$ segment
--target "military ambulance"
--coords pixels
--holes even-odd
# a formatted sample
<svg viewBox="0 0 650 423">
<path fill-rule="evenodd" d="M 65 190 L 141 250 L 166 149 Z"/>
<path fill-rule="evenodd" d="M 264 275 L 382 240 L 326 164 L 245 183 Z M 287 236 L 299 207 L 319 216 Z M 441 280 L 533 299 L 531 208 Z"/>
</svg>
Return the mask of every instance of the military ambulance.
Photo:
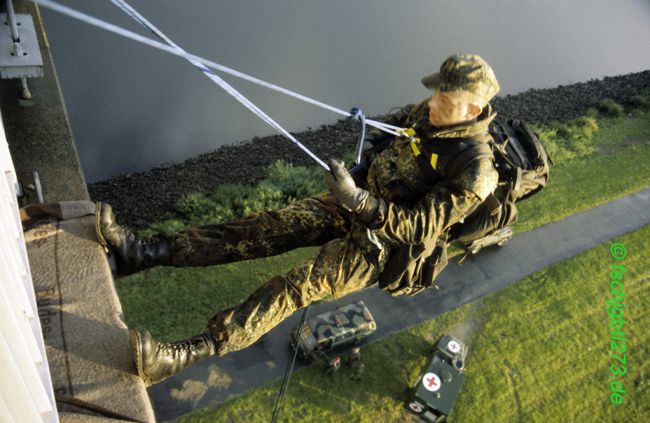
<svg viewBox="0 0 650 423">
<path fill-rule="evenodd" d="M 377 327 L 373 317 L 363 301 L 358 301 L 311 318 L 306 321 L 301 334 L 298 334 L 299 325 L 292 330 L 291 337 L 292 348 L 298 348 L 301 359 L 318 358 L 320 362 L 324 354 L 329 355 L 339 353 L 361 344 Z"/>
<path fill-rule="evenodd" d="M 449 335 L 444 335 L 435 345 L 433 357 L 426 370 L 417 380 L 407 403 L 407 409 L 416 414 L 424 421 L 430 423 L 444 422 L 452 407 L 465 379 L 464 368 L 464 363 L 467 353 L 467 347 L 459 340 Z"/>
</svg>

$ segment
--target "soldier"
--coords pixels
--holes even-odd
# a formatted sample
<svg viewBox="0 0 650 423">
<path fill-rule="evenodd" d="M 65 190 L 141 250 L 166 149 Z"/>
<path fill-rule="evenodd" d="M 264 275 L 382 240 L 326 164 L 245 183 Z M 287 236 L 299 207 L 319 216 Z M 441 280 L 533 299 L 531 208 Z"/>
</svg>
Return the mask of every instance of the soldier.
<svg viewBox="0 0 650 423">
<path fill-rule="evenodd" d="M 322 351 L 315 351 L 310 354 L 310 357 L 313 361 L 315 363 L 324 370 L 326 374 L 331 375 L 340 369 L 341 362 L 340 357 L 336 356 L 332 357 L 328 354 Z"/>
<path fill-rule="evenodd" d="M 422 79 L 423 85 L 435 91 L 431 97 L 414 106 L 408 107 L 390 123 L 410 128 L 411 137 L 390 137 L 384 149 L 374 154 L 366 172 L 353 178 L 340 162 L 330 161 L 331 172 L 324 175 L 331 192 L 298 201 L 281 210 L 256 213 L 236 222 L 196 227 L 144 242 L 117 224 L 109 205 L 98 204 L 97 223 L 99 241 L 112 250 L 116 258 L 119 273 L 129 273 L 157 265 L 186 266 L 206 266 L 279 254 L 298 247 L 320 245 L 320 249 L 309 261 L 267 281 L 239 305 L 218 312 L 208 321 L 206 332 L 185 340 L 169 343 L 155 341 L 148 332 L 130 331 L 130 340 L 138 373 L 148 384 L 163 380 L 195 362 L 215 354 L 221 355 L 247 347 L 295 311 L 329 295 L 337 298 L 377 283 L 395 294 L 414 293 L 430 285 L 444 263 L 437 251 L 444 242 L 449 228 L 471 213 L 496 188 L 498 176 L 491 155 L 466 154 L 460 167 L 451 160 L 459 154 L 455 147 L 487 138 L 487 126 L 496 117 L 488 102 L 501 89 L 491 68 L 479 55 L 452 55 L 442 63 L 439 72 Z"/>
<path fill-rule="evenodd" d="M 348 356 L 347 361 L 351 368 L 351 372 L 349 378 L 354 381 L 361 381 L 363 373 L 365 366 L 361 359 L 360 347 L 353 347 Z"/>
<path fill-rule="evenodd" d="M 329 360 L 326 370 L 327 375 L 332 375 L 337 372 L 340 369 L 341 365 L 341 359 L 339 356 L 335 356 Z"/>
</svg>

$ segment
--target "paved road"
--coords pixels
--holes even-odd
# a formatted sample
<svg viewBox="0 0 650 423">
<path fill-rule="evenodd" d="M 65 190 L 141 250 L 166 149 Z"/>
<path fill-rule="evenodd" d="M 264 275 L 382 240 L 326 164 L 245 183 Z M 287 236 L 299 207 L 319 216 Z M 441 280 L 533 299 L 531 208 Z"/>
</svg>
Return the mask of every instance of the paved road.
<svg viewBox="0 0 650 423">
<path fill-rule="evenodd" d="M 456 258 L 438 277 L 439 291 L 429 290 L 414 297 L 393 297 L 375 287 L 350 295 L 336 302 L 319 304 L 310 308 L 309 316 L 313 316 L 339 305 L 363 299 L 377 321 L 378 329 L 369 340 L 375 340 L 475 300 L 561 260 L 566 259 L 618 236 L 644 226 L 650 223 L 650 189 L 645 189 L 620 199 L 516 236 L 504 247 L 490 247 L 470 258 L 461 266 L 455 265 Z M 193 410 L 215 404 L 282 377 L 290 355 L 288 344 L 289 331 L 299 322 L 302 312 L 297 312 L 249 348 L 221 357 L 213 357 L 197 364 L 178 375 L 148 389 L 158 421 L 168 421 Z M 210 366 L 216 366 L 231 379 L 231 383 L 209 387 L 207 383 Z"/>
</svg>

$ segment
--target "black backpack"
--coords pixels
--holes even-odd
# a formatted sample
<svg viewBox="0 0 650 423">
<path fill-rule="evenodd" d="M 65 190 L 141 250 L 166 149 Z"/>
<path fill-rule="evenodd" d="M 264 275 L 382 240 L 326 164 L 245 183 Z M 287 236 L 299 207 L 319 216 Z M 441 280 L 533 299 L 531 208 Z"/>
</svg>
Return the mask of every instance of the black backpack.
<svg viewBox="0 0 650 423">
<path fill-rule="evenodd" d="M 539 136 L 532 131 L 525 122 L 517 119 L 511 119 L 504 122 L 496 120 L 491 123 L 488 128 L 490 135 L 494 138 L 493 149 L 495 160 L 495 165 L 499 173 L 499 181 L 506 181 L 511 183 L 511 187 L 513 200 L 518 201 L 528 198 L 538 192 L 547 185 L 550 168 L 553 164 L 540 141 Z"/>
<path fill-rule="evenodd" d="M 488 126 L 488 131 L 494 141 L 489 141 L 495 160 L 495 167 L 499 174 L 498 186 L 475 211 L 462 222 L 455 224 L 450 231 L 451 238 L 465 244 L 488 235 L 497 230 L 515 223 L 517 219 L 517 210 L 514 203 L 530 197 L 545 187 L 548 181 L 550 167 L 554 164 L 546 152 L 537 134 L 533 132 L 525 122 L 517 119 L 507 120 L 495 120 Z"/>
</svg>

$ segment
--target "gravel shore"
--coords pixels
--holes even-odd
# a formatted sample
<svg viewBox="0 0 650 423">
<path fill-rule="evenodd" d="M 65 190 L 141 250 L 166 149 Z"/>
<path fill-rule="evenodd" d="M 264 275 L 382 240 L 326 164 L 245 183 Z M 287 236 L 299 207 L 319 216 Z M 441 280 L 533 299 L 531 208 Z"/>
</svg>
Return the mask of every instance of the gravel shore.
<svg viewBox="0 0 650 423">
<path fill-rule="evenodd" d="M 182 162 L 163 167 L 156 167 L 144 172 L 122 175 L 88 185 L 91 200 L 111 203 L 119 221 L 133 228 L 142 228 L 172 209 L 176 201 L 184 194 L 190 192 L 212 192 L 220 185 L 226 183 L 254 183 L 263 178 L 268 165 L 280 159 L 298 165 L 312 165 L 313 161 L 297 147 L 280 135 L 258 137 L 232 145 L 228 145 Z M 631 96 L 650 87 L 650 69 L 642 72 L 610 77 L 548 89 L 531 89 L 523 93 L 494 98 L 491 103 L 500 117 L 517 118 L 529 121 L 544 122 L 573 118 L 584 115 L 587 109 L 595 106 L 603 99 L 610 98 L 625 106 Z M 358 123 L 342 120 L 333 124 L 293 134 L 317 155 L 324 158 L 339 157 L 355 145 L 358 135 Z M 387 116 L 378 116 L 373 119 L 383 120 Z"/>
</svg>

